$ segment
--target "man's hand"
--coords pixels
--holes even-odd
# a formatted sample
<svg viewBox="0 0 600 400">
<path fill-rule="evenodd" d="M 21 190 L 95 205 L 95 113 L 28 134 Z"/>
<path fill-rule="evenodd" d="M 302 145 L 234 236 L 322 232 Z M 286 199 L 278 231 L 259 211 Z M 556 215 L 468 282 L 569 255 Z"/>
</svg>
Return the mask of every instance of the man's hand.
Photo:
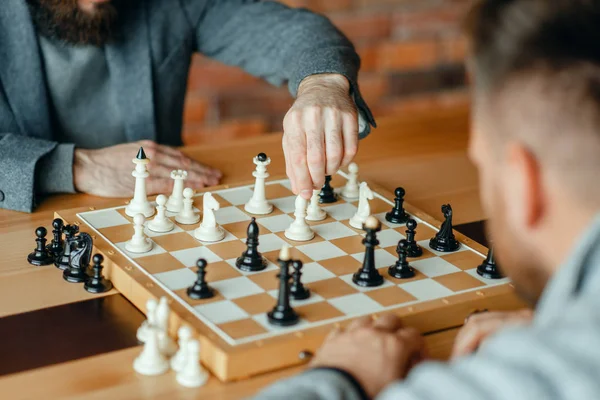
<svg viewBox="0 0 600 400">
<path fill-rule="evenodd" d="M 374 321 L 368 317 L 356 320 L 349 326 L 345 332 L 333 331 L 328 337 L 311 362 L 311 367 L 328 367 L 340 369 L 349 373 L 360 382 L 370 398 L 374 398 L 380 391 L 393 382 L 404 377 L 413 366 L 424 358 L 425 354 L 424 342 L 418 331 L 413 328 L 402 328 L 400 320 L 395 316 L 388 314 Z"/>
<path fill-rule="evenodd" d="M 306 77 L 300 85 L 296 101 L 285 117 L 284 122 L 283 148 L 285 156 L 287 174 L 291 181 L 292 189 L 295 194 L 301 194 L 307 201 L 311 197 L 313 188 L 318 188 L 323 185 L 325 175 L 334 175 L 340 167 L 348 165 L 356 154 L 358 146 L 358 119 L 356 106 L 350 95 L 349 81 L 343 76 L 335 74 L 320 74 Z"/>
<path fill-rule="evenodd" d="M 522 325 L 529 324 L 533 317 L 533 311 L 526 309 L 522 310 L 509 312 L 488 312 L 475 314 L 469 317 L 463 327 L 459 332 L 455 341 L 452 353 L 452 359 L 467 355 L 475 352 L 485 339 L 508 325 Z"/>
<path fill-rule="evenodd" d="M 132 161 L 141 145 L 150 161 L 149 168 L 150 176 L 146 181 L 147 194 L 167 194 L 172 188 L 171 171 L 177 169 L 187 170 L 188 174 L 186 185 L 195 189 L 218 184 L 222 174 L 214 169 L 202 165 L 184 155 L 181 151 L 149 141 L 142 141 L 135 143 L 129 143 L 96 150 L 76 149 L 74 157 L 74 182 L 76 190 L 82 192 L 104 197 L 124 197 L 133 195 L 135 181 L 131 174 L 134 167 Z"/>
</svg>

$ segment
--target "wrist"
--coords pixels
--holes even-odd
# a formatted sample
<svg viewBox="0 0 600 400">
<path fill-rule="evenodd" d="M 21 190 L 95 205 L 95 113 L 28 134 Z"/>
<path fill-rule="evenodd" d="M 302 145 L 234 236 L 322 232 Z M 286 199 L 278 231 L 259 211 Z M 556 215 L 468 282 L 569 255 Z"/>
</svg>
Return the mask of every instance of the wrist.
<svg viewBox="0 0 600 400">
<path fill-rule="evenodd" d="M 340 74 L 330 73 L 323 74 L 319 74 L 311 75 L 303 79 L 298 88 L 298 97 L 307 92 L 313 89 L 327 87 L 325 88 L 336 89 L 342 91 L 347 95 L 350 91 L 350 82 L 346 77 Z"/>
<path fill-rule="evenodd" d="M 79 192 L 86 192 L 85 184 L 87 180 L 86 173 L 87 167 L 90 163 L 90 157 L 89 150 L 75 148 L 74 152 L 73 161 L 73 182 L 75 190 Z"/>
</svg>

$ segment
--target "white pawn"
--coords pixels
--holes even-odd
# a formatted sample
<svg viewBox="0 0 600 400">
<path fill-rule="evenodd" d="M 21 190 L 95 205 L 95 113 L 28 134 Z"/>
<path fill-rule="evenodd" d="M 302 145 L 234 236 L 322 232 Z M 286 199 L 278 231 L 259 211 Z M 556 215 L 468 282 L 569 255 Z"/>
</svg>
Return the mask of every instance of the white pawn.
<svg viewBox="0 0 600 400">
<path fill-rule="evenodd" d="M 306 220 L 311 221 L 320 221 L 324 220 L 327 216 L 326 212 L 320 207 L 319 196 L 320 190 L 313 190 L 313 195 L 312 195 L 310 203 L 308 207 L 307 212 Z"/>
<path fill-rule="evenodd" d="M 157 330 L 151 327 L 148 331 L 147 337 L 141 354 L 134 360 L 133 367 L 135 371 L 141 374 L 150 376 L 164 374 L 169 368 L 169 363 L 159 349 L 157 334 Z"/>
<path fill-rule="evenodd" d="M 165 205 L 167 202 L 167 196 L 160 194 L 162 195 L 157 196 L 156 201 L 157 205 L 156 210 L 157 210 L 155 218 L 148 223 L 148 229 L 155 232 L 168 232 L 174 229 L 174 224 L 166 215 L 166 209 Z"/>
<path fill-rule="evenodd" d="M 181 371 L 185 364 L 187 353 L 187 347 L 189 342 L 192 338 L 192 331 L 190 327 L 182 324 L 178 331 L 178 339 L 179 349 L 170 361 L 171 369 L 177 372 Z"/>
<path fill-rule="evenodd" d="M 158 339 L 159 347 L 162 353 L 170 357 L 177 351 L 177 347 L 173 339 L 169 335 L 170 308 L 168 304 L 168 299 L 164 296 L 160 298 L 155 315 L 156 326 L 158 331 Z"/>
<path fill-rule="evenodd" d="M 153 243 L 144 233 L 144 228 L 145 218 L 143 214 L 138 214 L 133 217 L 134 229 L 134 233 L 131 239 L 126 242 L 125 249 L 132 253 L 145 253 L 150 251 L 153 247 Z"/>
<path fill-rule="evenodd" d="M 371 211 L 370 207 L 369 200 L 373 200 L 374 196 L 367 183 L 363 181 L 360 185 L 359 203 L 357 211 L 355 215 L 351 218 L 349 222 L 351 226 L 357 229 L 362 229 L 364 223 L 370 215 Z"/>
<path fill-rule="evenodd" d="M 358 165 L 355 163 L 351 163 L 348 168 L 349 173 L 348 175 L 348 179 L 345 186 L 342 190 L 341 194 L 343 198 L 350 199 L 355 199 L 359 198 L 360 191 L 358 181 Z"/>
<path fill-rule="evenodd" d="M 193 207 L 194 201 L 194 193 L 193 189 L 189 188 L 185 188 L 183 192 L 184 199 L 182 208 L 178 215 L 176 216 L 175 220 L 181 224 L 188 225 L 195 224 L 200 220 L 200 216 L 195 212 Z"/>
<path fill-rule="evenodd" d="M 137 330 L 136 337 L 140 343 L 144 343 L 147 339 L 149 330 L 156 328 L 155 314 L 158 302 L 153 298 L 149 298 L 146 303 L 146 319 Z"/>
<path fill-rule="evenodd" d="M 295 203 L 295 211 L 294 215 L 296 218 L 294 222 L 285 230 L 285 236 L 289 239 L 295 241 L 308 241 L 314 238 L 314 233 L 310 227 L 306 222 L 305 217 L 306 219 L 307 200 L 301 197 L 302 196 L 297 196 Z"/>
<path fill-rule="evenodd" d="M 208 373 L 204 370 L 200 364 L 200 359 L 199 355 L 200 349 L 200 343 L 196 340 L 190 340 L 186 347 L 187 351 L 186 358 L 183 368 L 176 374 L 176 379 L 178 383 L 185 387 L 189 387 L 190 388 L 202 386 L 208 379 Z"/>
<path fill-rule="evenodd" d="M 194 237 L 200 241 L 211 242 L 217 242 L 224 239 L 225 235 L 225 230 L 217 224 L 214 211 L 220 209 L 220 203 L 211 195 L 213 194 L 207 192 L 203 196 L 203 219 L 201 224 L 194 232 Z"/>
<path fill-rule="evenodd" d="M 166 205 L 168 211 L 171 212 L 176 213 L 180 212 L 183 207 L 183 198 L 184 182 L 187 178 L 188 175 L 187 171 L 181 170 L 175 170 L 171 172 L 171 177 L 174 182 L 173 190 L 171 196 L 170 196 Z"/>
</svg>

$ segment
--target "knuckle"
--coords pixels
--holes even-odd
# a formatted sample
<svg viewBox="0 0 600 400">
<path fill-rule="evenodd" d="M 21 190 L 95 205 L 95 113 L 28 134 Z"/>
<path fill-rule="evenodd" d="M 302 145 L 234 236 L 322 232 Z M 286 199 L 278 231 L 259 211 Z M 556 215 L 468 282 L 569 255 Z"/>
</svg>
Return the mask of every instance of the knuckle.
<svg viewBox="0 0 600 400">
<path fill-rule="evenodd" d="M 324 157 L 321 153 L 317 152 L 312 152 L 314 153 L 309 153 L 307 157 L 307 160 L 310 165 L 320 165 L 324 164 Z"/>
</svg>

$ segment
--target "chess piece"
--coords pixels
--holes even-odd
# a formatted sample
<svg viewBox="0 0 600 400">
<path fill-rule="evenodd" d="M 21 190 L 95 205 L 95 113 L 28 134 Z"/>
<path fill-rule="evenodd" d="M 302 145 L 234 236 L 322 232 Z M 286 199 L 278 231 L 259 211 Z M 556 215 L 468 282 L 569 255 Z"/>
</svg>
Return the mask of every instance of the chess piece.
<svg viewBox="0 0 600 400">
<path fill-rule="evenodd" d="M 337 202 L 338 198 L 331 184 L 332 177 L 328 175 L 325 178 L 325 182 L 319 194 L 319 202 L 322 204 L 328 204 Z"/>
<path fill-rule="evenodd" d="M 305 220 L 306 216 L 307 200 L 300 196 L 297 196 L 295 202 L 295 214 L 294 212 L 295 219 L 289 227 L 285 231 L 285 237 L 291 240 L 296 241 L 309 241 L 313 239 L 315 235 L 310 227 Z"/>
<path fill-rule="evenodd" d="M 158 338 L 159 348 L 162 353 L 170 357 L 178 350 L 175 342 L 169 335 L 170 309 L 167 297 L 162 296 L 159 300 L 155 313 L 155 319 Z"/>
<path fill-rule="evenodd" d="M 406 231 L 406 238 L 408 246 L 407 251 L 407 256 L 413 258 L 421 257 L 423 254 L 423 249 L 418 244 L 415 239 L 417 223 L 414 219 L 410 218 L 406 223 L 407 230 Z"/>
<path fill-rule="evenodd" d="M 142 343 L 146 341 L 149 334 L 149 329 L 155 327 L 156 327 L 156 310 L 158 303 L 155 298 L 149 298 L 146 303 L 146 319 L 137 330 L 136 335 L 137 340 Z"/>
<path fill-rule="evenodd" d="M 54 255 L 56 261 L 62 253 L 64 249 L 63 231 L 64 223 L 61 218 L 54 219 L 52 224 L 53 228 L 53 238 L 51 242 L 46 248 Z"/>
<path fill-rule="evenodd" d="M 357 163 L 351 163 L 348 167 L 348 179 L 345 186 L 342 190 L 341 194 L 345 199 L 352 200 L 359 198 L 360 190 L 358 180 L 358 171 L 359 169 Z"/>
<path fill-rule="evenodd" d="M 176 375 L 176 379 L 179 384 L 185 387 L 191 388 L 203 386 L 208 378 L 208 373 L 200 366 L 200 343 L 196 340 L 190 340 L 186 347 L 186 354 L 185 361 L 182 368 Z"/>
<path fill-rule="evenodd" d="M 125 249 L 132 253 L 145 253 L 151 251 L 153 247 L 153 242 L 145 235 L 144 230 L 144 226 L 145 218 L 143 214 L 138 214 L 133 217 L 134 226 L 134 233 L 131 239 L 126 242 Z"/>
<path fill-rule="evenodd" d="M 442 206 L 442 213 L 444 214 L 445 220 L 442 224 L 440 229 L 433 239 L 430 240 L 429 244 L 432 249 L 441 252 L 452 252 L 457 251 L 460 247 L 460 243 L 456 239 L 453 232 L 452 215 L 453 214 L 451 205 L 447 204 Z"/>
<path fill-rule="evenodd" d="M 267 166 L 271 163 L 271 159 L 264 153 L 260 153 L 252 160 L 256 166 L 256 170 L 252 174 L 256 179 L 253 194 L 251 198 L 245 205 L 245 209 L 248 213 L 256 215 L 263 215 L 270 214 L 273 210 L 273 205 L 267 201 L 265 191 L 265 180 L 270 176 L 267 170 Z"/>
<path fill-rule="evenodd" d="M 181 170 L 173 170 L 170 176 L 174 183 L 173 186 L 173 190 L 171 196 L 169 196 L 166 206 L 167 211 L 174 213 L 178 213 L 182 210 L 183 206 L 183 199 L 184 181 L 187 179 L 188 175 L 187 171 Z"/>
<path fill-rule="evenodd" d="M 54 256 L 46 247 L 46 241 L 47 229 L 44 227 L 38 227 L 35 232 L 36 238 L 36 247 L 34 251 L 28 255 L 27 259 L 30 264 L 37 266 L 49 265 L 54 262 Z"/>
<path fill-rule="evenodd" d="M 134 360 L 133 367 L 135 371 L 143 375 L 151 376 L 163 374 L 169 369 L 169 363 L 165 356 L 161 352 L 159 348 L 158 337 L 158 330 L 154 327 L 149 327 L 142 353 Z"/>
<path fill-rule="evenodd" d="M 482 264 L 477 267 L 477 273 L 481 276 L 487 279 L 502 279 L 503 277 L 495 261 L 494 256 L 494 252 L 493 247 L 490 247 L 487 256 L 485 260 Z"/>
<path fill-rule="evenodd" d="M 178 330 L 178 342 L 179 348 L 176 354 L 172 357 L 170 361 L 171 369 L 177 372 L 181 371 L 184 367 L 187 356 L 188 351 L 187 347 L 189 343 L 192 338 L 193 333 L 190 327 L 186 325 L 182 325 Z"/>
<path fill-rule="evenodd" d="M 133 217 L 137 214 L 141 213 L 147 218 L 154 215 L 155 209 L 147 199 L 146 184 L 146 180 L 149 176 L 147 165 L 150 161 L 147 157 L 142 147 L 140 147 L 138 154 L 132 161 L 136 166 L 131 175 L 136 178 L 135 183 L 134 196 L 125 209 L 125 212 L 128 216 Z"/>
<path fill-rule="evenodd" d="M 55 266 L 61 270 L 65 270 L 69 268 L 70 256 L 72 243 L 76 236 L 79 232 L 79 227 L 76 225 L 67 225 L 63 227 L 63 231 L 65 235 L 65 237 L 63 245 L 63 249 L 59 258 L 55 260 Z"/>
<path fill-rule="evenodd" d="M 398 187 L 395 191 L 395 204 L 391 211 L 387 213 L 385 217 L 387 221 L 396 224 L 402 224 L 407 222 L 410 217 L 406 212 L 403 205 L 404 203 L 405 191 L 402 187 Z"/>
<path fill-rule="evenodd" d="M 202 299 L 206 299 L 214 297 L 214 292 L 212 288 L 210 288 L 205 279 L 206 275 L 206 271 L 207 261 L 204 259 L 199 259 L 196 264 L 198 269 L 197 274 L 197 279 L 193 285 L 187 289 L 187 295 L 192 299 L 197 300 Z"/>
<path fill-rule="evenodd" d="M 295 260 L 291 263 L 294 270 L 292 277 L 292 284 L 290 288 L 291 296 L 296 300 L 302 300 L 306 299 L 310 297 L 310 290 L 305 287 L 301 280 L 303 264 L 301 260 Z"/>
<path fill-rule="evenodd" d="M 360 184 L 360 190 L 358 208 L 356 214 L 350 219 L 349 224 L 356 229 L 363 229 L 363 225 L 371 214 L 369 200 L 373 200 L 374 195 L 365 181 Z"/>
<path fill-rule="evenodd" d="M 71 283 L 81 283 L 86 282 L 90 279 L 90 275 L 88 273 L 91 256 L 93 248 L 93 240 L 89 234 L 82 232 L 77 237 L 72 239 L 72 248 L 70 253 L 69 268 L 63 271 L 63 279 Z"/>
<path fill-rule="evenodd" d="M 407 240 L 401 239 L 398 244 L 396 251 L 398 255 L 398 261 L 393 265 L 389 267 L 388 271 L 389 275 L 395 278 L 400 279 L 406 279 L 414 277 L 415 273 L 414 269 L 409 264 L 407 260 L 408 243 Z"/>
<path fill-rule="evenodd" d="M 353 276 L 353 282 L 358 285 L 364 287 L 373 287 L 383 285 L 384 280 L 375 266 L 375 247 L 380 244 L 376 236 L 377 232 L 381 231 L 381 223 L 374 216 L 369 216 L 366 221 L 363 228 L 366 232 L 366 235 L 362 242 L 366 248 L 364 261 L 361 267 Z"/>
<path fill-rule="evenodd" d="M 189 225 L 196 224 L 200 220 L 200 216 L 194 211 L 194 200 L 193 198 L 195 194 L 192 188 L 185 188 L 183 192 L 184 199 L 183 202 L 183 206 L 181 210 L 174 219 L 179 223 L 185 225 Z"/>
<path fill-rule="evenodd" d="M 320 207 L 319 199 L 319 195 L 320 191 L 318 190 L 313 190 L 313 194 L 311 198 L 310 203 L 307 209 L 307 213 L 306 220 L 309 221 L 320 221 L 324 220 L 327 216 L 326 212 Z"/>
<path fill-rule="evenodd" d="M 247 272 L 254 272 L 261 271 L 267 268 L 267 261 L 258 250 L 259 240 L 259 228 L 255 218 L 252 218 L 247 230 L 247 237 L 246 242 L 247 248 L 236 261 L 236 267 L 241 270 Z"/>
<path fill-rule="evenodd" d="M 289 273 L 290 255 L 289 247 L 284 245 L 277 260 L 281 270 L 277 276 L 279 279 L 279 290 L 277 304 L 267 315 L 269 323 L 279 326 L 290 326 L 299 323 L 299 317 L 290 305 L 290 288 L 289 281 L 290 277 Z"/>
<path fill-rule="evenodd" d="M 223 240 L 225 237 L 225 232 L 223 228 L 217 224 L 214 210 L 215 211 L 220 209 L 220 204 L 213 196 L 211 193 L 208 192 L 203 195 L 203 219 L 200 225 L 194 232 L 194 237 L 200 241 L 209 242 L 217 242 Z"/>
<path fill-rule="evenodd" d="M 111 282 L 105 278 L 102 274 L 104 257 L 100 254 L 95 254 L 93 257 L 93 275 L 84 285 L 85 290 L 91 293 L 103 293 L 111 290 L 113 286 Z"/>
<path fill-rule="evenodd" d="M 174 229 L 175 225 L 166 215 L 167 208 L 166 210 L 167 197 L 161 194 L 157 196 L 156 201 L 157 205 L 156 210 L 156 215 L 154 219 L 148 222 L 148 229 L 154 232 L 162 233 L 171 231 Z"/>
</svg>

